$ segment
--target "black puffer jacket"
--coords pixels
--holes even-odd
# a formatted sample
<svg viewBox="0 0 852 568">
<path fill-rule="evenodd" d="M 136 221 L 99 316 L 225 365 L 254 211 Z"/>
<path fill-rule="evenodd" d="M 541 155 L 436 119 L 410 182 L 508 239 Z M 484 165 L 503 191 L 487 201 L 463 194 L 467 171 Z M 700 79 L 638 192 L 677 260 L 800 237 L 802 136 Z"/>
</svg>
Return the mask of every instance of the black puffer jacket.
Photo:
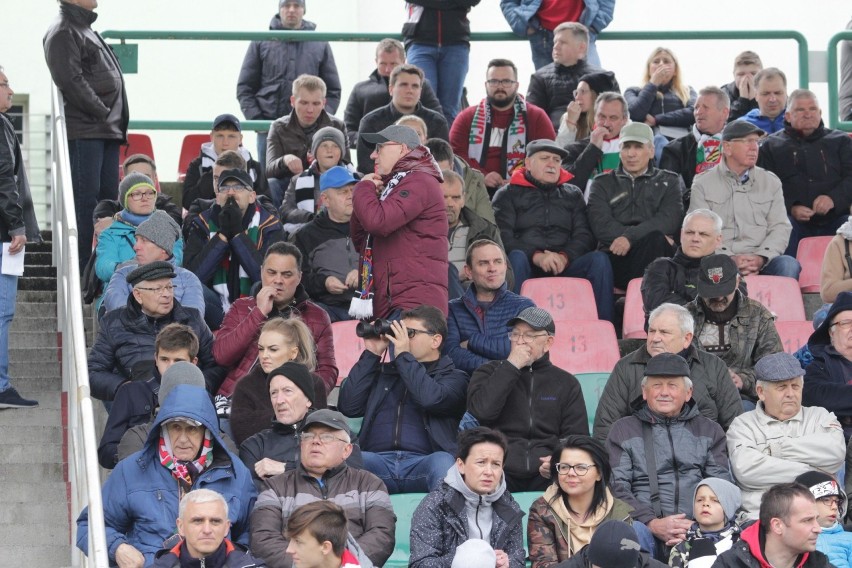
<svg viewBox="0 0 852 568">
<path fill-rule="evenodd" d="M 422 7 L 422 14 L 417 22 L 406 22 L 403 26 L 402 32 L 406 48 L 413 43 L 442 46 L 440 45 L 469 44 L 470 38 L 470 25 L 467 15 L 471 8 L 479 4 L 480 0 L 410 0 L 413 11 Z"/>
<path fill-rule="evenodd" d="M 43 41 L 46 62 L 54 82 L 62 92 L 65 102 L 65 115 L 69 140 L 84 139 L 102 139 L 126 141 L 129 118 L 129 111 L 122 73 L 118 60 L 101 36 L 90 27 L 98 19 L 95 12 L 61 1 L 59 15 L 45 34 Z"/>
<path fill-rule="evenodd" d="M 509 184 L 498 190 L 494 197 L 493 206 L 505 251 L 522 250 L 530 260 L 536 251 L 545 250 L 566 253 L 569 262 L 595 249 L 595 242 L 586 214 L 586 208 L 581 190 L 570 183 L 572 176 L 563 170 L 558 185 L 544 186 L 533 182 L 531 177 L 526 174 L 526 168 L 522 167 L 515 170 Z"/>
<path fill-rule="evenodd" d="M 273 120 L 288 114 L 293 110 L 290 102 L 293 81 L 302 74 L 316 75 L 323 79 L 327 87 L 326 108 L 332 114 L 337 111 L 341 96 L 341 86 L 333 54 L 329 42 L 290 42 L 267 40 L 263 41 L 252 41 L 247 50 L 240 73 L 237 86 L 237 99 L 246 118 L 250 120 Z M 269 30 L 285 31 L 277 13 L 270 22 Z M 304 19 L 301 30 L 314 31 L 317 25 Z"/>
<path fill-rule="evenodd" d="M 295 243 L 302 253 L 302 282 L 310 297 L 325 304 L 342 307 L 349 307 L 352 293 L 330 294 L 325 285 L 325 280 L 330 276 L 334 276 L 344 282 L 348 273 L 359 268 L 359 251 L 351 241 L 349 221 L 339 223 L 331 220 L 326 211 L 322 210 L 295 235 Z"/>
<path fill-rule="evenodd" d="M 756 98 L 750 99 L 740 96 L 740 92 L 735 82 L 731 82 L 720 87 L 728 96 L 730 101 L 730 110 L 728 122 L 731 122 L 743 116 L 752 110 L 758 108 L 758 104 Z"/>
<path fill-rule="evenodd" d="M 565 66 L 554 62 L 543 67 L 531 76 L 526 101 L 545 110 L 549 115 L 554 127 L 558 131 L 561 117 L 567 106 L 573 99 L 573 92 L 582 76 L 594 72 L 599 72 L 603 70 L 583 60 L 579 60 L 575 65 Z M 616 91 L 620 91 L 617 81 L 614 81 Z"/>
<path fill-rule="evenodd" d="M 852 140 L 846 132 L 825 128 L 822 123 L 811 135 L 804 137 L 785 120 L 785 129 L 764 139 L 759 152 L 758 165 L 777 175 L 781 179 L 787 213 L 795 204 L 811 207 L 817 196 L 827 195 L 834 201 L 834 208 L 825 216 L 815 215 L 809 223 L 817 225 L 826 223 L 841 215 L 846 215 L 852 204 Z"/>
<path fill-rule="evenodd" d="M 625 236 L 632 244 L 656 230 L 670 236 L 677 235 L 683 216 L 683 207 L 680 181 L 676 173 L 651 167 L 643 174 L 634 179 L 620 168 L 594 178 L 591 188 L 588 206 L 588 217 L 595 220 L 593 230 L 602 250 L 606 250 L 617 237 Z"/>
</svg>

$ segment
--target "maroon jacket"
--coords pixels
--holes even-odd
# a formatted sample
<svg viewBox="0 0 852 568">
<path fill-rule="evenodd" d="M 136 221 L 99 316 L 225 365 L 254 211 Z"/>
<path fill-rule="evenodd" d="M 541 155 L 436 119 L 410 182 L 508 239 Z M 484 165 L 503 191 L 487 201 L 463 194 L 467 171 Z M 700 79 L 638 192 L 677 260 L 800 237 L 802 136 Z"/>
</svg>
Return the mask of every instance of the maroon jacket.
<svg viewBox="0 0 852 568">
<path fill-rule="evenodd" d="M 281 312 L 274 309 L 267 317 L 257 308 L 256 297 L 251 296 L 237 299 L 225 316 L 220 329 L 216 332 L 213 345 L 213 355 L 217 363 L 230 369 L 219 390 L 219 394 L 231 396 L 237 381 L 249 373 L 258 356 L 257 341 L 262 326 L 269 318 L 278 316 L 289 317 L 291 309 Z M 316 344 L 317 367 L 315 372 L 323 379 L 328 393 L 336 384 L 338 376 L 334 351 L 332 331 L 329 316 L 325 311 L 308 300 L 308 297 L 300 283 L 296 291 L 295 302 L 292 311 L 300 317 L 310 330 Z"/>
<path fill-rule="evenodd" d="M 410 309 L 423 304 L 435 306 L 446 315 L 448 310 L 448 247 L 447 233 L 448 221 L 441 186 L 442 177 L 436 163 L 426 148 L 420 145 L 397 162 L 391 175 L 382 177 L 386 184 L 396 172 L 409 172 L 385 199 L 380 201 L 373 181 L 361 181 L 355 187 L 353 198 L 353 214 L 350 221 L 351 236 L 362 255 L 368 233 L 373 235 L 373 267 L 374 285 L 373 312 L 375 317 L 385 317 L 395 309 Z"/>
</svg>

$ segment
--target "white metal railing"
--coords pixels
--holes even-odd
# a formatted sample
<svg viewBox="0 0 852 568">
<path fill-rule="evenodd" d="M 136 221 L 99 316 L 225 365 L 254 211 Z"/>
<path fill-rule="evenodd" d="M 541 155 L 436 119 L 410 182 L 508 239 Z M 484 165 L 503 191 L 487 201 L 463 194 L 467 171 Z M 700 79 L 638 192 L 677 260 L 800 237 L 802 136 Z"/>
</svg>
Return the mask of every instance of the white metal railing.
<svg viewBox="0 0 852 568">
<path fill-rule="evenodd" d="M 63 98 L 54 84 L 52 90 L 52 163 L 51 172 L 52 192 L 53 263 L 57 268 L 57 321 L 62 340 L 62 356 L 61 365 L 63 391 L 67 393 L 68 415 L 68 475 L 71 488 L 70 499 L 72 538 L 70 557 L 72 567 L 109 568 L 94 420 L 93 401 L 90 395 L 81 295 L 77 230 L 71 178 Z M 77 535 L 75 519 L 86 505 L 89 509 L 88 558 L 75 546 Z"/>
</svg>

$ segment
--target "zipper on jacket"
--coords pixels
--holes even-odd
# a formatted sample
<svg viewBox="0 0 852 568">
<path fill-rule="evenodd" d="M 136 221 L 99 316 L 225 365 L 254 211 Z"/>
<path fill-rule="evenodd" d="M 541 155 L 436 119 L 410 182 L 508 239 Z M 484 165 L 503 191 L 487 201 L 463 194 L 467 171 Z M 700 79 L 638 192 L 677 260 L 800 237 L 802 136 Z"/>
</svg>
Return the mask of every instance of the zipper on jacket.
<svg viewBox="0 0 852 568">
<path fill-rule="evenodd" d="M 528 400 L 529 420 L 529 426 L 527 440 L 526 463 L 526 471 L 530 471 L 530 453 L 533 436 L 533 402 L 534 380 L 534 374 L 531 364 L 530 367 L 530 388 Z"/>
<path fill-rule="evenodd" d="M 671 425 L 668 420 L 666 423 L 666 428 L 672 453 L 672 462 L 675 480 L 674 485 L 674 511 L 679 511 L 679 468 L 677 460 L 671 432 Z"/>
<path fill-rule="evenodd" d="M 203 556 L 200 560 L 200 568 L 206 568 L 206 561 L 204 557 Z"/>
<path fill-rule="evenodd" d="M 481 528 L 479 524 L 479 513 L 483 498 L 482 495 L 479 495 L 479 499 L 476 507 L 475 514 L 475 522 L 477 529 L 479 532 L 479 539 L 483 540 L 483 533 Z"/>
<path fill-rule="evenodd" d="M 408 391 L 406 388 L 404 390 L 397 407 L 397 414 L 394 432 L 393 447 L 395 449 L 401 448 L 401 418 Z"/>
<path fill-rule="evenodd" d="M 827 160 L 826 159 L 823 149 L 820 149 L 820 154 L 823 167 L 824 171 L 824 174 L 828 174 Z"/>
</svg>

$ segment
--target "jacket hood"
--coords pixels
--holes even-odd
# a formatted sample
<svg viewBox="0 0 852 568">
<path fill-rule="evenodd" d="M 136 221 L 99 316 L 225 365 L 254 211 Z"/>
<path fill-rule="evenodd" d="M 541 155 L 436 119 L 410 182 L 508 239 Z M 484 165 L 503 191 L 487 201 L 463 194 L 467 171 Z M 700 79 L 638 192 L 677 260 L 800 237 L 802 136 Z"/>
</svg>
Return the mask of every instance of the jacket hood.
<svg viewBox="0 0 852 568">
<path fill-rule="evenodd" d="M 847 291 L 838 294 L 834 303 L 833 303 L 821 325 L 811 335 L 808 341 L 808 345 L 827 345 L 831 343 L 829 333 L 829 328 L 834 317 L 839 313 L 843 311 L 852 310 L 852 292 Z"/>
<path fill-rule="evenodd" d="M 750 554 L 758 561 L 760 568 L 774 568 L 766 559 L 761 549 L 761 540 L 764 539 L 760 522 L 756 521 L 741 532 L 740 537 L 748 546 Z M 799 555 L 795 568 L 799 568 L 805 565 L 810 554 L 809 551 Z"/>
<path fill-rule="evenodd" d="M 443 179 L 440 169 L 427 147 L 420 145 L 398 160 L 390 174 L 382 177 L 383 182 L 387 183 L 395 173 L 407 171 L 408 172 L 420 172 L 430 175 L 442 183 Z"/>
<path fill-rule="evenodd" d="M 212 403 L 209 395 L 205 389 L 191 385 L 178 385 L 173 389 L 160 408 L 155 419 L 150 428 L 148 438 L 145 445 L 145 449 L 157 443 L 160 435 L 160 426 L 167 420 L 180 417 L 185 417 L 200 422 L 212 433 L 213 439 L 220 448 L 226 449 L 221 437 L 215 408 Z"/>
<path fill-rule="evenodd" d="M 510 180 L 510 184 L 525 187 L 535 188 L 536 186 L 524 177 L 527 171 L 526 166 L 516 167 L 512 173 Z M 556 185 L 561 185 L 568 182 L 575 177 L 574 175 L 564 169 L 560 169 L 560 177 Z"/>
<path fill-rule="evenodd" d="M 444 480 L 450 487 L 462 494 L 466 502 L 475 506 L 480 502 L 480 498 L 484 503 L 493 504 L 503 495 L 506 489 L 505 473 L 501 478 L 500 482 L 494 492 L 485 495 L 481 495 L 475 492 L 465 483 L 464 479 L 455 464 L 450 467 Z"/>
<path fill-rule="evenodd" d="M 272 18 L 269 25 L 269 30 L 281 31 L 285 30 L 280 18 L 280 14 L 276 13 Z M 317 25 L 313 22 L 303 19 L 301 24 L 300 30 L 315 30 Z M 290 31 L 297 31 L 295 30 L 287 30 Z"/>
</svg>

